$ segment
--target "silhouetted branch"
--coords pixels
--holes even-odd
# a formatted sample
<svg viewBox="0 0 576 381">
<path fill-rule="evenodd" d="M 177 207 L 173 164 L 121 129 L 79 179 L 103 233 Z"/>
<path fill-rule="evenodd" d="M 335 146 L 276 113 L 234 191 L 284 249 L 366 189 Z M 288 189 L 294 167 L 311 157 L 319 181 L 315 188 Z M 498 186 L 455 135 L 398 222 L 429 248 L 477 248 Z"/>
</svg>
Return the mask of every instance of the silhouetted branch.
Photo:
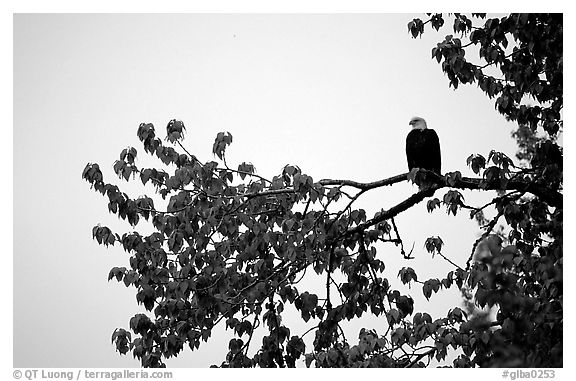
<svg viewBox="0 0 576 381">
<path fill-rule="evenodd" d="M 467 272 L 470 268 L 471 262 L 473 258 L 477 248 L 478 244 L 490 234 L 494 228 L 497 222 L 503 214 L 503 211 L 500 211 L 485 227 L 487 228 L 485 232 L 474 242 L 472 249 L 472 251 L 466 263 L 466 270 Z"/>
<path fill-rule="evenodd" d="M 381 222 L 385 221 L 394 217 L 413 206 L 420 202 L 429 195 L 431 190 L 436 190 L 441 187 L 437 185 L 433 185 L 433 186 L 420 191 L 414 194 L 405 200 L 385 211 L 381 212 L 375 217 L 367 221 L 347 230 L 345 235 L 348 235 L 360 232 Z"/>
<path fill-rule="evenodd" d="M 417 355 L 417 357 L 406 366 L 406 368 L 410 368 L 417 364 L 423 357 L 431 355 L 436 351 L 436 348 L 433 348 L 423 353 Z"/>
</svg>

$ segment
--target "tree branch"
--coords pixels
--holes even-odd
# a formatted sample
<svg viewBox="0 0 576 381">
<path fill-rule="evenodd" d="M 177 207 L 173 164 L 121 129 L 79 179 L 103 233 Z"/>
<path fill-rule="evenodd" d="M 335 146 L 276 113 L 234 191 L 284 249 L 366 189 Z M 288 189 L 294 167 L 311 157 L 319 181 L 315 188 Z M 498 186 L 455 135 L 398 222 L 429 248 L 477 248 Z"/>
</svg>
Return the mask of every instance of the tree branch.
<svg viewBox="0 0 576 381">
<path fill-rule="evenodd" d="M 429 195 L 431 190 L 437 190 L 442 186 L 434 185 L 433 186 L 420 191 L 414 194 L 405 200 L 396 205 L 389 209 L 378 214 L 378 216 L 371 219 L 365 222 L 347 230 L 343 235 L 349 235 L 360 232 L 366 229 L 379 223 L 392 218 L 420 202 Z"/>
<path fill-rule="evenodd" d="M 462 177 L 461 180 L 457 180 L 451 187 L 453 188 L 477 190 L 513 190 L 532 193 L 553 207 L 557 207 L 562 208 L 563 204 L 563 194 L 557 191 L 535 184 L 532 182 L 528 182 L 517 180 L 510 180 L 506 185 L 505 189 L 503 189 L 497 184 L 489 184 L 483 183 L 484 179 L 478 178 L 472 178 Z M 444 180 L 442 187 L 449 186 Z"/>
<path fill-rule="evenodd" d="M 416 358 L 409 363 L 406 367 L 406 368 L 410 368 L 417 364 L 423 357 L 431 355 L 436 351 L 436 348 L 433 348 L 423 353 L 416 355 Z"/>
<path fill-rule="evenodd" d="M 405 181 L 407 178 L 407 173 L 395 176 L 389 178 L 368 183 L 363 183 L 350 180 L 342 180 L 324 179 L 319 181 L 318 183 L 323 186 L 332 186 L 336 185 L 343 186 L 348 186 L 356 188 L 363 190 L 368 190 L 384 186 L 392 185 L 399 182 Z"/>
<path fill-rule="evenodd" d="M 477 248 L 478 244 L 484 239 L 492 232 L 498 221 L 503 214 L 503 210 L 497 213 L 497 214 L 488 224 L 486 227 L 487 228 L 485 232 L 475 241 L 472 247 L 472 251 L 466 263 L 466 271 L 470 270 L 471 263 Z"/>
<path fill-rule="evenodd" d="M 433 192 L 444 187 L 478 190 L 494 190 L 501 189 L 499 186 L 483 183 L 483 179 L 477 178 L 463 178 L 457 180 L 451 185 L 447 184 L 446 180 L 442 178 L 438 180 L 435 184 L 416 193 L 386 211 L 382 212 L 376 217 L 356 226 L 356 227 L 347 230 L 344 235 L 348 235 L 357 233 L 379 223 L 392 218 L 420 202 L 425 198 L 430 196 L 431 192 Z M 542 199 L 552 206 L 557 207 L 562 207 L 563 199 L 563 195 L 558 192 L 549 190 L 535 184 L 518 181 L 509 181 L 506 185 L 506 190 L 513 190 L 526 191 L 534 194 Z"/>
<path fill-rule="evenodd" d="M 394 240 L 389 240 L 392 241 L 396 244 L 399 244 L 401 249 L 401 253 L 405 259 L 411 259 L 414 258 L 410 256 L 412 252 L 412 250 L 407 256 L 403 246 L 403 242 L 399 235 L 399 233 L 397 227 L 393 218 L 391 220 L 393 228 L 395 232 L 397 238 Z"/>
<path fill-rule="evenodd" d="M 443 259 L 451 264 L 455 267 L 463 271 L 465 271 L 464 269 L 442 254 L 442 253 L 438 251 L 437 254 L 441 256 Z"/>
<path fill-rule="evenodd" d="M 480 190 L 513 190 L 529 192 L 540 198 L 553 207 L 563 207 L 563 196 L 560 192 L 529 182 L 518 180 L 511 180 L 507 182 L 505 189 L 502 189 L 499 183 L 486 183 L 484 179 L 463 177 L 455 180 L 450 185 L 444 177 L 436 175 L 433 186 L 417 193 L 398 205 L 399 210 L 392 208 L 396 213 L 379 220 L 379 222 L 392 217 L 423 200 L 432 189 L 437 190 L 446 187 L 461 189 Z M 365 183 L 349 180 L 343 180 L 323 179 L 317 183 L 323 186 L 350 186 L 364 191 L 394 184 L 407 180 L 408 172 L 385 179 L 367 183 Z M 250 198 L 262 196 L 290 193 L 295 193 L 294 188 L 284 188 L 253 193 L 249 193 L 238 195 Z"/>
</svg>

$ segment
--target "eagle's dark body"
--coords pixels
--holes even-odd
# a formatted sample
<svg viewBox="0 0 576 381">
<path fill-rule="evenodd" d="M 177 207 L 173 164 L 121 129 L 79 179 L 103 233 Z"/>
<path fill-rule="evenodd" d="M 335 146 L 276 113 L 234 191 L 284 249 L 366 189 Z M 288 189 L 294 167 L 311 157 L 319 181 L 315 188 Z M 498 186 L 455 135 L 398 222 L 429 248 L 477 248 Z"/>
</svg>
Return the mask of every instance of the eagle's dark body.
<svg viewBox="0 0 576 381">
<path fill-rule="evenodd" d="M 406 140 L 406 152 L 409 171 L 416 167 L 433 171 L 440 175 L 441 175 L 441 157 L 439 139 L 435 131 L 427 128 L 421 129 L 413 128 L 408 134 Z"/>
</svg>

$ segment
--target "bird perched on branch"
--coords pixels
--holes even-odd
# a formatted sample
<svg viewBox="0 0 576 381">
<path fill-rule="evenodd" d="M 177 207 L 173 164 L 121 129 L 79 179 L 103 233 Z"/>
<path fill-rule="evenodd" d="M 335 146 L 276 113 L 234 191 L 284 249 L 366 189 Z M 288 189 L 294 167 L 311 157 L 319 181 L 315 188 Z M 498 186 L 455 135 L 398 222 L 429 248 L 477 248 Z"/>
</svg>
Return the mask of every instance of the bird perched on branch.
<svg viewBox="0 0 576 381">
<path fill-rule="evenodd" d="M 438 136 L 434 130 L 428 128 L 425 120 L 420 117 L 413 117 L 408 124 L 412 126 L 412 130 L 408 134 L 406 140 L 406 152 L 409 170 L 416 168 L 427 169 L 441 175 L 441 160 L 440 145 Z"/>
</svg>

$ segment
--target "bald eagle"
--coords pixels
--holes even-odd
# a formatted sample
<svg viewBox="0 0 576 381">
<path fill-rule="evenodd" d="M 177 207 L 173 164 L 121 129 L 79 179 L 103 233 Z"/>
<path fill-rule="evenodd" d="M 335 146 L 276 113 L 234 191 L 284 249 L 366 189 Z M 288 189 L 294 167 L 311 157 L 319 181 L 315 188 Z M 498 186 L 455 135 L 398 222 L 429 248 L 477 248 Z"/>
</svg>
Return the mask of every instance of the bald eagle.
<svg viewBox="0 0 576 381">
<path fill-rule="evenodd" d="M 410 171 L 414 168 L 426 169 L 435 172 L 441 176 L 441 157 L 439 139 L 437 133 L 432 129 L 428 129 L 426 122 L 422 117 L 413 117 L 408 124 L 412 126 L 412 130 L 408 134 L 406 140 L 406 154 L 408 163 L 408 167 Z"/>
</svg>

